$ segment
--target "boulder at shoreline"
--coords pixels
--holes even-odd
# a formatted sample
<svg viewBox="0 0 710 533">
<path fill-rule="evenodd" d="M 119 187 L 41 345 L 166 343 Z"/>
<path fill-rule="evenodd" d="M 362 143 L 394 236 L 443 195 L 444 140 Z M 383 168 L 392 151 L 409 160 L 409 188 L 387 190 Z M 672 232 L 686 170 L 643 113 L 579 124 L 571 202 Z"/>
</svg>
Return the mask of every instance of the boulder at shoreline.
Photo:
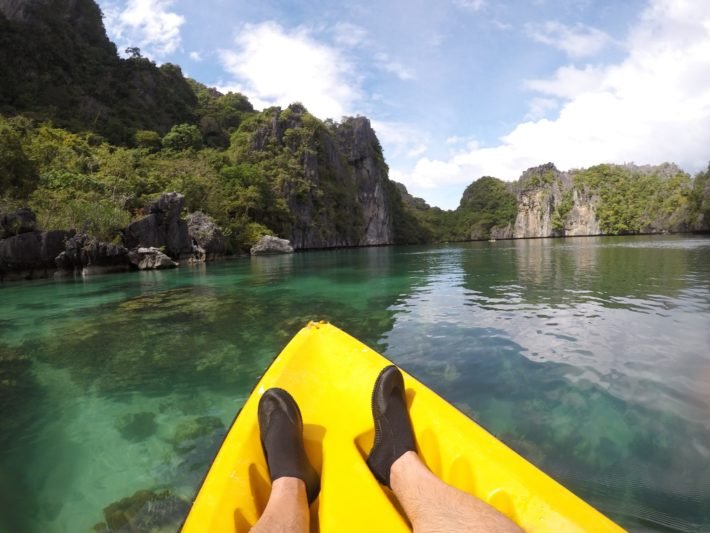
<svg viewBox="0 0 710 533">
<path fill-rule="evenodd" d="M 174 261 L 160 250 L 154 247 L 140 247 L 129 252 L 128 257 L 130 263 L 140 270 L 154 270 L 172 268 L 178 267 L 178 263 Z"/>
<path fill-rule="evenodd" d="M 250 250 L 251 255 L 263 255 L 284 254 L 293 253 L 294 251 L 289 240 L 268 235 L 264 235 Z"/>
</svg>

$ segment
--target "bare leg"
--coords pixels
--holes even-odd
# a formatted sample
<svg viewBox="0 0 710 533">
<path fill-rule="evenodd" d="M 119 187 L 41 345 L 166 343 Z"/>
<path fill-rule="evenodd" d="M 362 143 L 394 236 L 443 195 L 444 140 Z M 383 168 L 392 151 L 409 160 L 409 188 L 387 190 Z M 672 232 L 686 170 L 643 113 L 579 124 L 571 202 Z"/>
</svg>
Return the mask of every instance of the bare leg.
<svg viewBox="0 0 710 533">
<path fill-rule="evenodd" d="M 392 465 L 390 473 L 391 487 L 405 511 L 412 524 L 415 533 L 449 533 L 470 531 L 483 532 L 518 532 L 523 531 L 508 518 L 486 503 L 441 481 L 423 463 L 415 452 L 409 451 L 397 459 Z"/>
<path fill-rule="evenodd" d="M 307 533 L 309 529 L 309 510 L 305 482 L 295 477 L 280 477 L 273 482 L 270 496 L 263 514 L 251 530 L 254 533 Z"/>
</svg>

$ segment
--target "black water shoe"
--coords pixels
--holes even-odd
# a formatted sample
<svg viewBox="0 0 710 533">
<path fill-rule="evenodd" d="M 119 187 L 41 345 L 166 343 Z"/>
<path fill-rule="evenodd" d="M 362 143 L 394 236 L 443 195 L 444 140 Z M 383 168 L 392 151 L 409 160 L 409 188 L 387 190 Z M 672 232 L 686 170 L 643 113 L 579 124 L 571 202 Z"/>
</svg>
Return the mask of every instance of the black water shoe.
<svg viewBox="0 0 710 533">
<path fill-rule="evenodd" d="M 367 464 L 378 481 L 385 485 L 390 486 L 390 472 L 392 464 L 407 451 L 416 451 L 414 436 L 406 404 L 403 377 L 397 366 L 392 365 L 383 369 L 378 376 L 374 386 L 371 403 L 375 427 L 375 438 L 373 447 L 367 459 Z"/>
<path fill-rule="evenodd" d="M 278 388 L 269 388 L 260 399 L 258 409 L 258 419 L 262 446 L 272 482 L 281 477 L 293 477 L 303 480 L 306 486 L 309 504 L 313 502 L 317 496 L 320 488 L 320 477 L 308 460 L 303 446 L 303 424 L 299 407 L 291 395 L 285 390 Z"/>
</svg>

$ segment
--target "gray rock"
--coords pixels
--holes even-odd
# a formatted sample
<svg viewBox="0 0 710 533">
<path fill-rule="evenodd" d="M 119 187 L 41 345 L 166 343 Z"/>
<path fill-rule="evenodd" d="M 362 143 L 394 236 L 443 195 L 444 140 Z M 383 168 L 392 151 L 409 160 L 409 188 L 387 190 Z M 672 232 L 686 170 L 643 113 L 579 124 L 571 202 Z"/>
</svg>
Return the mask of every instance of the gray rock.
<svg viewBox="0 0 710 533">
<path fill-rule="evenodd" d="M 493 226 L 490 231 L 490 239 L 496 240 L 511 239 L 513 238 L 513 224 L 509 224 L 503 227 Z"/>
<path fill-rule="evenodd" d="M 189 235 L 197 249 L 196 259 L 200 261 L 211 260 L 225 255 L 226 251 L 226 243 L 220 227 L 214 221 L 211 217 L 199 211 L 187 215 L 186 221 Z"/>
<path fill-rule="evenodd" d="M 138 249 L 132 250 L 128 253 L 128 258 L 131 264 L 138 268 L 140 270 L 152 270 L 174 268 L 178 266 L 178 263 L 174 261 L 169 257 L 163 253 L 158 248 L 152 247 L 139 247 Z"/>
<path fill-rule="evenodd" d="M 170 192 L 163 195 L 147 207 L 149 215 L 129 225 L 124 234 L 124 243 L 127 248 L 148 247 L 160 248 L 164 247 L 167 255 L 176 260 L 185 259 L 192 259 L 194 255 L 193 245 L 189 236 L 187 224 L 180 216 L 184 203 L 184 196 L 176 192 Z"/>
<path fill-rule="evenodd" d="M 6 238 L 29 232 L 36 230 L 36 215 L 30 208 L 20 208 L 18 210 L 2 214 L 0 214 L 0 239 Z"/>
<path fill-rule="evenodd" d="M 281 238 L 265 235 L 253 246 L 250 251 L 251 255 L 260 255 L 283 254 L 293 253 L 294 250 L 289 241 Z"/>
<path fill-rule="evenodd" d="M 50 231 L 46 232 L 30 231 L 0 241 L 0 280 L 45 278 L 54 273 L 55 267 L 55 258 L 64 251 L 66 239 L 72 235 L 64 231 Z"/>
<path fill-rule="evenodd" d="M 98 241 L 97 239 L 86 234 L 81 233 L 67 239 L 65 250 L 56 257 L 55 262 L 58 269 L 63 272 L 80 272 L 83 276 L 104 273 L 129 270 L 128 250 L 122 246 Z"/>
</svg>

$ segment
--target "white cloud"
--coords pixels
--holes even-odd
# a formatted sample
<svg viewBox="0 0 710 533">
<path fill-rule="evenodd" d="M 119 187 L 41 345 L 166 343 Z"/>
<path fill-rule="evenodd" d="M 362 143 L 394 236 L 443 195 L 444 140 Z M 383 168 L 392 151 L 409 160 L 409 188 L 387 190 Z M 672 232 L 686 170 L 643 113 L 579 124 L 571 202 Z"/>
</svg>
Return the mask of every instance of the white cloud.
<svg viewBox="0 0 710 533">
<path fill-rule="evenodd" d="M 454 4 L 459 7 L 467 10 L 474 11 L 479 11 L 483 9 L 486 5 L 486 0 L 454 0 Z"/>
<path fill-rule="evenodd" d="M 582 167 L 605 162 L 659 163 L 672 160 L 691 172 L 704 168 L 710 155 L 710 4 L 704 0 L 678 2 L 674 0 L 652 0 L 628 38 L 628 53 L 625 59 L 617 64 L 579 69 L 568 67 L 559 70 L 551 79 L 528 82 L 528 88 L 562 99 L 560 111 L 554 119 L 529 120 L 519 124 L 496 145 L 463 150 L 443 162 L 422 157 L 403 178 L 404 184 L 434 187 L 450 184 L 466 184 L 483 175 L 492 175 L 509 180 L 517 179 L 526 168 L 550 161 L 564 169 Z"/>
<path fill-rule="evenodd" d="M 371 124 L 382 144 L 388 148 L 386 153 L 388 158 L 396 158 L 403 157 L 412 159 L 422 154 L 428 149 L 430 140 L 428 135 L 415 127 L 406 124 L 395 122 L 372 120 Z"/>
<path fill-rule="evenodd" d="M 108 33 L 117 44 L 119 49 L 129 46 L 139 46 L 144 54 L 150 57 L 160 57 L 173 52 L 179 47 L 181 41 L 180 28 L 185 22 L 184 17 L 170 10 L 173 4 L 173 0 L 128 0 L 122 8 L 115 4 L 109 4 L 105 10 L 105 22 Z"/>
<path fill-rule="evenodd" d="M 196 51 L 193 51 L 189 53 L 190 60 L 191 59 L 196 62 L 201 62 L 203 59 L 200 53 Z"/>
<path fill-rule="evenodd" d="M 559 103 L 556 99 L 540 97 L 534 97 L 529 104 L 529 109 L 525 119 L 532 120 L 538 120 L 549 115 L 549 113 L 555 110 L 559 107 Z"/>
<path fill-rule="evenodd" d="M 331 30 L 334 35 L 335 42 L 339 45 L 349 47 L 356 47 L 366 43 L 368 34 L 366 29 L 351 23 L 343 22 L 335 25 Z"/>
<path fill-rule="evenodd" d="M 400 63 L 396 61 L 391 60 L 388 54 L 380 52 L 380 53 L 375 54 L 375 62 L 380 69 L 393 74 L 403 81 L 411 80 L 415 78 L 414 74 L 407 68 Z"/>
<path fill-rule="evenodd" d="M 579 58 L 592 56 L 597 54 L 608 45 L 613 42 L 612 38 L 606 33 L 596 28 L 580 24 L 571 27 L 555 21 L 548 21 L 540 25 L 526 24 L 526 31 L 529 37 L 536 41 L 553 47 L 563 51 L 572 58 Z"/>
<path fill-rule="evenodd" d="M 224 87 L 245 93 L 256 107 L 267 107 L 273 105 L 285 106 L 294 102 L 301 102 L 315 115 L 321 118 L 339 118 L 344 115 L 352 113 L 355 102 L 360 99 L 359 82 L 351 64 L 338 49 L 316 41 L 307 29 L 299 28 L 289 31 L 273 21 L 260 24 L 244 26 L 236 37 L 236 50 L 221 50 L 220 56 L 224 69 L 235 78 Z"/>
</svg>

